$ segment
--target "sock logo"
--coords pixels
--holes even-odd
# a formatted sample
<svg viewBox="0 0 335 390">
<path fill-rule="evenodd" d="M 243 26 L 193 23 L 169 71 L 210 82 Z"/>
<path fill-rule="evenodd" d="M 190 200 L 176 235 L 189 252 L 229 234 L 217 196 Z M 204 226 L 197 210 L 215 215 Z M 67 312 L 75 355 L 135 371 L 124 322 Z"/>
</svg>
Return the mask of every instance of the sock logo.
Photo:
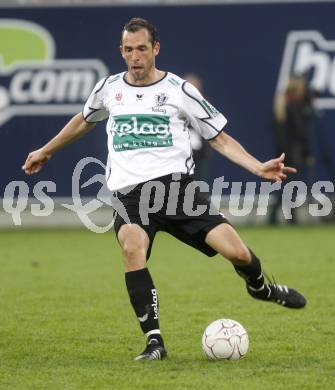
<svg viewBox="0 0 335 390">
<path fill-rule="evenodd" d="M 83 105 L 97 81 L 106 76 L 109 72 L 103 62 L 97 59 L 55 59 L 55 41 L 51 34 L 43 27 L 30 21 L 14 19 L 0 19 L 0 126 L 14 116 L 23 115 L 68 115 L 81 111 Z"/>
<path fill-rule="evenodd" d="M 155 314 L 154 319 L 158 319 L 158 298 L 157 294 L 156 289 L 151 289 L 151 291 L 153 298 L 153 303 L 151 305 L 153 308 Z"/>
<path fill-rule="evenodd" d="M 310 87 L 314 90 L 318 92 L 318 98 L 314 101 L 318 108 L 323 109 L 335 109 L 335 41 L 326 40 L 319 31 L 291 31 L 287 36 L 283 58 L 280 70 L 279 78 L 277 86 L 277 90 L 282 90 L 286 87 L 290 74 L 305 74 L 310 82 Z"/>
<path fill-rule="evenodd" d="M 138 319 L 140 322 L 144 322 L 147 321 L 149 315 L 148 314 L 147 312 L 144 316 L 140 317 L 138 317 Z"/>
</svg>

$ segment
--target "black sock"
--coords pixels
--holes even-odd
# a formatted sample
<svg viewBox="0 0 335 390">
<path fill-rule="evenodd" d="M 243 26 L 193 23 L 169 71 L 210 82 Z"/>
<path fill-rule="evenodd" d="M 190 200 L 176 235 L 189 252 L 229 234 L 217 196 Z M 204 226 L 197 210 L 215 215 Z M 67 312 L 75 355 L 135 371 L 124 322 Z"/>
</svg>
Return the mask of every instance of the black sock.
<svg viewBox="0 0 335 390">
<path fill-rule="evenodd" d="M 150 342 L 150 340 L 154 339 L 158 340 L 159 344 L 163 346 L 164 348 L 164 342 L 162 337 L 161 334 L 156 333 L 152 333 L 154 334 L 151 334 L 147 337 L 148 341 L 149 344 Z"/>
<path fill-rule="evenodd" d="M 234 265 L 236 272 L 244 279 L 248 285 L 252 290 L 259 291 L 263 290 L 265 285 L 264 281 L 264 277 L 262 271 L 261 264 L 259 260 L 249 248 L 251 256 L 251 263 L 242 266 Z"/>
<path fill-rule="evenodd" d="M 152 338 L 156 338 L 163 343 L 160 335 L 158 315 L 158 296 L 150 274 L 148 269 L 145 268 L 140 270 L 128 272 L 125 273 L 125 280 L 130 300 L 140 324 L 142 331 L 147 335 L 148 339 Z"/>
</svg>

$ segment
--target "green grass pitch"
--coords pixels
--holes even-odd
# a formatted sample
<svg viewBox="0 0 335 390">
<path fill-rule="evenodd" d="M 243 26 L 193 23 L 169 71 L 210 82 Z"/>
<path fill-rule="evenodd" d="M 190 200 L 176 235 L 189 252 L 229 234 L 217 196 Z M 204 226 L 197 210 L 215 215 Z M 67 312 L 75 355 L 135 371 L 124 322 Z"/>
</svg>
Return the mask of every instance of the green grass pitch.
<svg viewBox="0 0 335 390">
<path fill-rule="evenodd" d="M 138 390 L 269 389 L 321 389 L 335 389 L 335 254 L 334 250 L 335 226 L 329 225 L 319 227 L 267 228 L 249 228 L 239 229 L 241 236 L 262 260 L 267 273 L 276 277 L 277 282 L 295 287 L 305 293 L 309 301 L 305 309 L 294 311 L 272 304 L 255 301 L 247 295 L 243 283 L 228 262 L 218 256 L 210 259 L 165 234 L 159 234 L 156 239 L 149 265 L 160 295 L 160 321 L 169 354 L 168 360 L 152 362 L 132 362 L 133 357 L 143 349 L 145 342 L 129 303 L 124 284 L 123 267 L 119 248 L 113 233 L 100 235 L 85 231 L 1 231 L 0 237 L 0 389 L 86 389 Z M 247 358 L 236 362 L 222 361 L 210 362 L 202 355 L 201 338 L 204 329 L 212 321 L 219 318 L 232 318 L 242 323 L 249 332 L 250 346 Z"/>
</svg>

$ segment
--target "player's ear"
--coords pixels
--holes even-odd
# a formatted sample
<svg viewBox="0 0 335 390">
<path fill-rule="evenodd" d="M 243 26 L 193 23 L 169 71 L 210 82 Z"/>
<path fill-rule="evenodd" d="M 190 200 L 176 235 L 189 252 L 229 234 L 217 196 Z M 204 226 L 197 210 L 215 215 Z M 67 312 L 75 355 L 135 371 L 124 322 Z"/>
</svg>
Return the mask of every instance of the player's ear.
<svg viewBox="0 0 335 390">
<path fill-rule="evenodd" d="M 160 42 L 155 42 L 153 48 L 154 54 L 156 57 L 159 53 L 160 49 Z"/>
<path fill-rule="evenodd" d="M 122 57 L 124 57 L 123 54 L 123 47 L 121 44 L 119 47 L 120 52 Z"/>
</svg>

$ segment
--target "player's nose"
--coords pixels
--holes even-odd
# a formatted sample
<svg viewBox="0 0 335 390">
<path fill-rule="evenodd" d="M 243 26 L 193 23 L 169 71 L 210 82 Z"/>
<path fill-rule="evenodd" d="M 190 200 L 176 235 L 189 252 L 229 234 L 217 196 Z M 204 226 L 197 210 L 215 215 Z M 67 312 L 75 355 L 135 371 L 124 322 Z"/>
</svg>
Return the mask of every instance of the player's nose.
<svg viewBox="0 0 335 390">
<path fill-rule="evenodd" d="M 132 52 L 132 57 L 131 57 L 133 61 L 137 61 L 138 62 L 140 57 L 138 51 L 134 50 Z"/>
</svg>

